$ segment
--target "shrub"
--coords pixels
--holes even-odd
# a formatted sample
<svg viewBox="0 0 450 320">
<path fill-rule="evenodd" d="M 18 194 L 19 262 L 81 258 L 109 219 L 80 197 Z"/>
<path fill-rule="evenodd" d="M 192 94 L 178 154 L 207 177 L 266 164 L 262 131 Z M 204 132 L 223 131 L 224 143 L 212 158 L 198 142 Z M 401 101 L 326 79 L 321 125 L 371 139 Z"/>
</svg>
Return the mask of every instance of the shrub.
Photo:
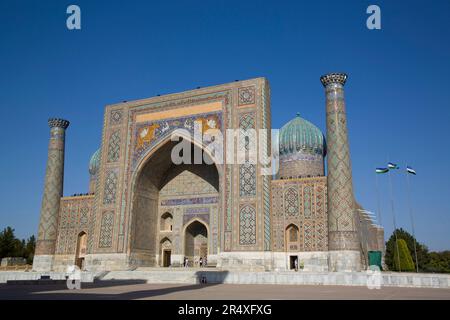
<svg viewBox="0 0 450 320">
<path fill-rule="evenodd" d="M 413 271 L 415 270 L 415 266 L 408 248 L 405 240 L 401 239 L 398 239 L 397 243 L 398 249 L 398 251 L 396 247 L 394 250 L 394 269 L 397 271 Z"/>
</svg>

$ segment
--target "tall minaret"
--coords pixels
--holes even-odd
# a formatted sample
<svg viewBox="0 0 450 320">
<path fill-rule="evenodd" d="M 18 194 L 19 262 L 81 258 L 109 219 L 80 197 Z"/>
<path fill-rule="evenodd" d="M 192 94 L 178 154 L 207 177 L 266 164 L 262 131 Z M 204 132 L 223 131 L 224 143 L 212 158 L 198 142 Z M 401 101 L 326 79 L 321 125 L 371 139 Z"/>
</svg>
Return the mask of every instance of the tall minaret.
<svg viewBox="0 0 450 320">
<path fill-rule="evenodd" d="M 351 165 L 348 139 L 347 124 L 344 95 L 344 86 L 347 79 L 347 75 L 343 73 L 331 73 L 321 77 L 320 79 L 325 88 L 326 98 L 327 150 L 327 159 L 328 173 L 327 178 L 329 241 L 329 271 L 359 271 L 361 267 L 359 239 L 357 229 L 355 205 L 353 190 Z"/>
<path fill-rule="evenodd" d="M 33 270 L 38 271 L 48 271 L 52 270 L 53 259 L 57 237 L 58 219 L 60 204 L 60 199 L 63 194 L 64 160 L 65 142 L 65 132 L 70 122 L 66 120 L 52 118 L 47 121 L 50 127 L 50 138 L 48 150 L 48 155 L 44 191 L 41 208 L 39 228 L 33 265 Z"/>
</svg>

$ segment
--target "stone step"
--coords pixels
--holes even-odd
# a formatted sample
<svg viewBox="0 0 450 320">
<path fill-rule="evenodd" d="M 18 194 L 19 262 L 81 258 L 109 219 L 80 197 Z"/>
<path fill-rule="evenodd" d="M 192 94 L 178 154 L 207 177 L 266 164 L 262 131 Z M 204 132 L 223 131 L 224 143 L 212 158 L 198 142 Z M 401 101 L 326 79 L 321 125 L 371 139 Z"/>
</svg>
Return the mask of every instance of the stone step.
<svg viewBox="0 0 450 320">
<path fill-rule="evenodd" d="M 37 280 L 9 280 L 5 283 L 8 285 L 56 285 L 63 284 L 65 285 L 67 281 L 65 280 L 61 280 L 43 279 L 39 279 Z"/>
</svg>

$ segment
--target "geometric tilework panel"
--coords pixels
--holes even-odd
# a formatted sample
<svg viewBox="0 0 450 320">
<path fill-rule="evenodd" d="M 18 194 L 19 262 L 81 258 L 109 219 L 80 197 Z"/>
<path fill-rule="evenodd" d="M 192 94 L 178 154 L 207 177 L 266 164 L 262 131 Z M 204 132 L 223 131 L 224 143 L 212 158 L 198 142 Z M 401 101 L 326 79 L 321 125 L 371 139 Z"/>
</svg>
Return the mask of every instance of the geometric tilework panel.
<svg viewBox="0 0 450 320">
<path fill-rule="evenodd" d="M 327 247 L 328 237 L 327 235 L 328 229 L 324 222 L 316 222 L 315 227 L 315 236 L 316 246 L 320 248 L 323 247 Z"/>
<path fill-rule="evenodd" d="M 120 137 L 120 130 L 117 130 L 111 134 L 109 141 L 108 152 L 107 158 L 107 162 L 114 162 L 118 160 L 120 155 L 120 142 L 121 144 Z"/>
<path fill-rule="evenodd" d="M 93 203 L 93 196 L 87 197 L 79 197 L 71 199 L 66 198 L 62 198 L 60 208 L 56 254 L 75 254 L 77 244 L 78 236 L 81 232 L 88 232 L 89 225 L 91 220 L 91 215 Z"/>
<path fill-rule="evenodd" d="M 320 216 L 322 216 L 326 211 L 326 192 L 325 194 L 326 189 L 319 185 L 316 186 L 315 197 L 316 202 L 315 206 L 316 210 L 315 210 L 317 215 Z"/>
<path fill-rule="evenodd" d="M 253 87 L 247 87 L 245 88 L 239 88 L 238 93 L 239 99 L 238 101 L 239 105 L 243 105 L 254 104 L 255 102 L 255 88 Z"/>
<path fill-rule="evenodd" d="M 240 196 L 255 196 L 256 194 L 256 165 L 254 164 L 242 164 L 239 166 L 240 186 Z"/>
<path fill-rule="evenodd" d="M 284 236 L 284 232 L 283 228 L 284 224 L 284 218 L 283 197 L 281 196 L 283 191 L 281 185 L 271 183 L 271 217 L 272 239 L 272 251 L 282 251 L 284 247 L 284 238 L 279 239 Z"/>
<path fill-rule="evenodd" d="M 256 196 L 256 165 L 251 163 L 247 159 L 244 164 L 239 165 L 240 196 L 244 197 L 247 196 Z M 239 143 L 240 147 L 243 145 L 245 150 L 249 152 L 250 144 L 255 145 L 249 141 L 254 139 L 251 132 L 247 132 L 247 130 L 253 130 L 255 127 L 255 122 L 253 114 L 246 114 L 240 115 L 239 120 L 239 128 L 244 131 L 238 135 L 241 141 Z"/>
<path fill-rule="evenodd" d="M 328 153 L 327 157 L 328 171 L 328 191 L 330 200 L 328 204 L 330 218 L 329 231 L 355 231 L 354 220 L 354 205 L 351 166 L 348 141 L 347 124 L 345 110 L 345 103 L 342 98 L 343 94 L 343 88 L 327 87 L 327 135 Z"/>
<path fill-rule="evenodd" d="M 57 236 L 57 219 L 54 217 L 57 216 L 59 203 L 62 192 L 63 181 L 62 177 L 64 158 L 64 152 L 62 152 L 58 149 L 64 144 L 64 136 L 60 137 L 57 128 L 53 128 L 51 132 L 52 138 L 51 138 L 49 147 L 54 149 L 49 149 L 46 172 L 45 188 L 42 202 L 40 223 L 39 226 L 38 239 L 42 239 L 55 240 Z"/>
<path fill-rule="evenodd" d="M 100 233 L 99 238 L 99 247 L 102 248 L 108 248 L 112 246 L 113 227 L 114 225 L 114 212 L 112 211 L 107 211 L 103 213 L 101 221 Z"/>
<path fill-rule="evenodd" d="M 250 144 L 254 145 L 254 143 L 249 140 L 253 140 L 257 137 L 254 137 L 254 131 L 248 131 L 255 129 L 255 122 L 253 114 L 247 114 L 249 113 L 240 115 L 239 120 L 239 127 L 242 131 L 243 132 L 239 132 L 239 146 L 244 146 L 245 150 L 249 152 L 250 146 Z"/>
<path fill-rule="evenodd" d="M 89 207 L 83 207 L 81 208 L 80 209 L 80 217 L 79 222 L 80 226 L 84 227 L 88 226 L 89 220 Z"/>
<path fill-rule="evenodd" d="M 307 251 L 311 251 L 314 245 L 313 242 L 314 232 L 313 227 L 313 223 L 312 223 L 309 221 L 304 224 L 304 250 Z"/>
<path fill-rule="evenodd" d="M 111 111 L 110 120 L 110 124 L 113 125 L 120 124 L 122 120 L 122 110 L 113 110 Z"/>
<path fill-rule="evenodd" d="M 255 127 L 255 123 L 253 114 L 245 113 L 247 114 L 244 114 L 240 115 L 239 122 L 239 128 L 245 131 L 249 130 L 250 129 L 254 129 Z"/>
<path fill-rule="evenodd" d="M 304 214 L 305 218 L 310 218 L 311 216 L 312 209 L 311 206 L 311 187 L 307 185 L 303 188 L 304 200 Z"/>
<path fill-rule="evenodd" d="M 271 186 L 272 192 L 271 210 L 272 218 L 272 246 L 274 251 L 282 252 L 286 250 L 295 251 L 298 246 L 298 251 L 324 251 L 328 250 L 328 226 L 326 177 L 319 177 L 315 178 L 305 178 L 293 180 L 277 180 L 273 181 Z M 289 248 L 285 248 L 287 239 L 292 239 L 292 234 L 290 233 L 292 225 L 298 226 L 298 241 L 295 245 L 289 240 Z"/>
<path fill-rule="evenodd" d="M 241 208 L 239 215 L 239 241 L 240 245 L 252 245 L 256 244 L 256 213 L 255 208 L 249 205 L 246 205 Z"/>
<path fill-rule="evenodd" d="M 105 183 L 104 194 L 103 203 L 106 204 L 114 204 L 116 199 L 117 188 L 118 176 L 116 172 L 114 171 L 109 171 L 107 174 Z"/>
<path fill-rule="evenodd" d="M 284 198 L 286 211 L 288 215 L 293 216 L 297 216 L 299 213 L 299 202 L 298 191 L 294 188 L 289 188 L 285 193 L 285 194 Z"/>
</svg>

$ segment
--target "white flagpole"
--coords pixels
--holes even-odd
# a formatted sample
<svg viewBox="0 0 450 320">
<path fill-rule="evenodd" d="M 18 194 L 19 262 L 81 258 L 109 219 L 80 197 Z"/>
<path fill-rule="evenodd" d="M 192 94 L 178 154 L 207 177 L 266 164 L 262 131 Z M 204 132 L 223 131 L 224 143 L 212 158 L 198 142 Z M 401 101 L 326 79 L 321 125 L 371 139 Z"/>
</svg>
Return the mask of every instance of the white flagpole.
<svg viewBox="0 0 450 320">
<path fill-rule="evenodd" d="M 381 227 L 382 224 L 381 215 L 381 205 L 380 194 L 379 187 L 378 174 L 377 172 L 375 176 L 376 184 L 377 202 L 377 215 L 378 223 Z"/>
<path fill-rule="evenodd" d="M 413 210 L 411 202 L 411 191 L 409 174 L 407 170 L 408 166 L 407 164 L 406 166 L 406 170 L 405 174 L 406 174 L 407 185 L 408 201 L 410 217 L 412 228 L 412 233 L 414 241 L 415 260 L 416 262 L 416 270 L 417 274 L 419 272 L 418 263 L 417 248 L 416 243 L 417 241 L 415 235 L 414 219 L 413 214 Z"/>
<path fill-rule="evenodd" d="M 377 221 L 379 226 L 382 226 L 381 203 L 379 186 L 379 182 L 378 173 L 376 173 L 376 178 L 375 176 L 376 183 L 377 201 Z M 384 232 L 383 233 L 383 244 L 386 242 Z"/>
<path fill-rule="evenodd" d="M 398 264 L 399 270 L 401 273 L 401 268 L 399 251 L 397 234 L 397 230 L 395 214 L 394 206 L 393 189 L 392 181 L 391 176 L 391 170 L 389 169 L 388 173 L 389 179 L 390 189 L 390 193 L 391 211 L 393 219 L 394 228 L 394 232 L 396 243 L 396 247 L 398 259 Z"/>
</svg>

